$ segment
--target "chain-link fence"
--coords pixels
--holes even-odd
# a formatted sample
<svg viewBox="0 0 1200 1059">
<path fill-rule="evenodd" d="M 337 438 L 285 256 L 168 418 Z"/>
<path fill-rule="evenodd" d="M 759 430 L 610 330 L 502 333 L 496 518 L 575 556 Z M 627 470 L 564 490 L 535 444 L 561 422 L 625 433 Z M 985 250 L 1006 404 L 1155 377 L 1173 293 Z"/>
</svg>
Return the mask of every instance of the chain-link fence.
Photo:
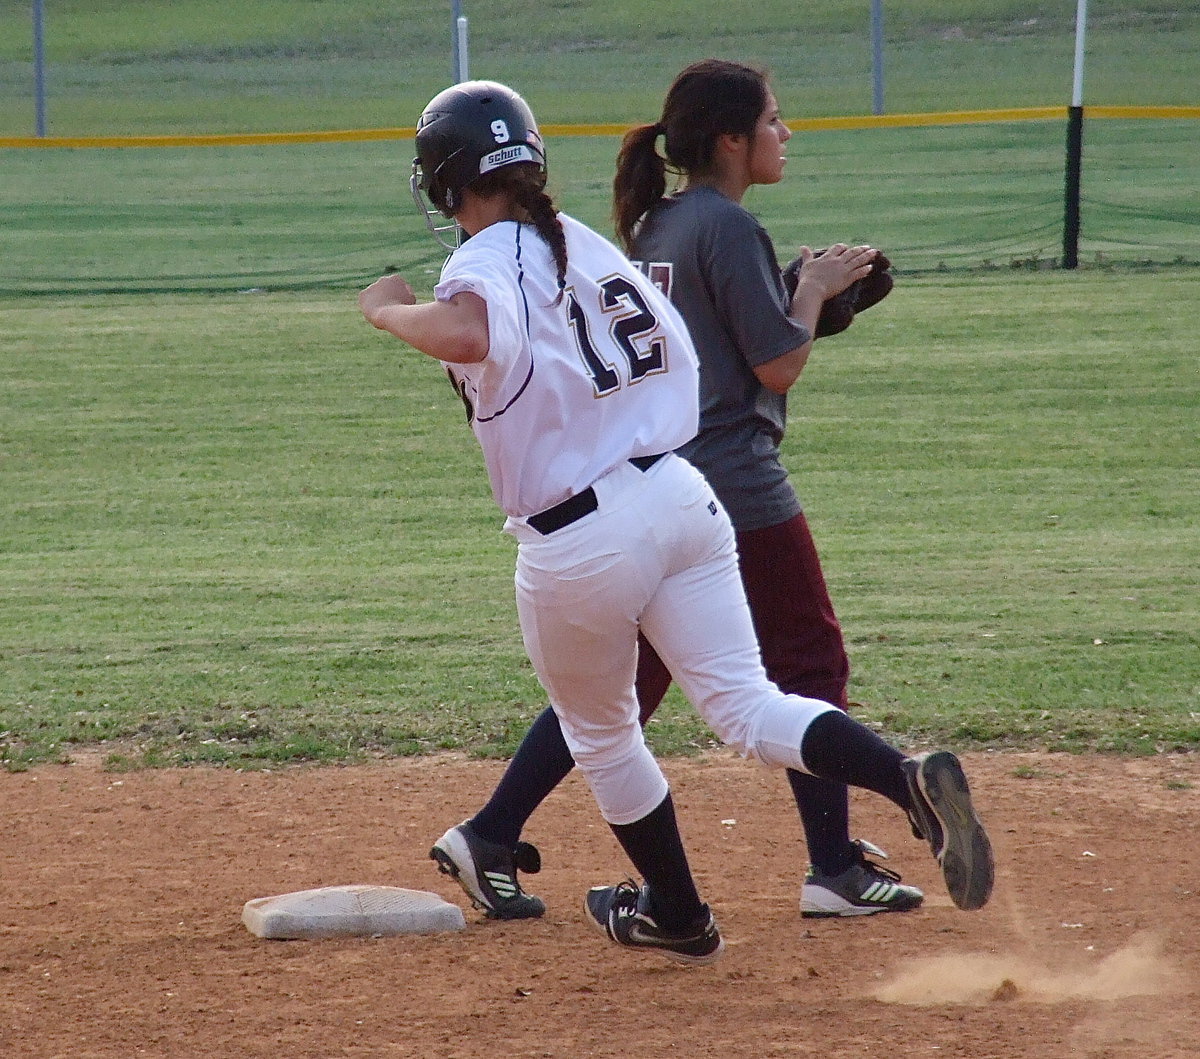
<svg viewBox="0 0 1200 1059">
<path fill-rule="evenodd" d="M 96 5 L 77 0 L 46 4 L 50 141 L 79 144 L 114 136 L 176 137 L 187 146 L 28 146 L 33 120 L 28 4 L 0 4 L 0 293 L 287 288 L 354 284 L 388 265 L 434 269 L 441 262 L 406 199 L 411 140 L 398 127 L 411 125 L 422 104 L 452 76 L 450 2 L 385 12 L 358 0 L 333 5 L 266 0 L 245 9 L 204 0 L 188 4 Z M 471 74 L 509 81 L 529 98 L 544 125 L 604 122 L 612 129 L 655 118 L 664 89 L 680 66 L 709 53 L 767 65 L 785 115 L 797 129 L 783 186 L 752 189 L 746 204 L 765 219 L 783 254 L 800 244 L 862 238 L 885 248 L 901 270 L 1053 267 L 1063 255 L 1066 112 L 1072 81 L 1075 4 L 1041 5 L 1015 0 L 883 0 L 882 72 L 874 68 L 866 0 L 781 4 L 581 1 L 567 9 L 527 0 L 463 1 L 471 22 Z M 1145 0 L 1095 0 L 1088 40 L 1079 258 L 1082 268 L 1200 262 L 1200 66 L 1200 4 Z M 605 231 L 617 135 L 569 135 L 565 128 L 550 132 L 552 181 L 563 207 Z M 880 73 L 884 120 L 872 123 L 872 75 Z M 212 146 L 205 135 L 250 133 L 243 145 Z M 284 131 L 301 135 L 254 143 L 255 135 Z M 968 122 L 963 110 L 1001 111 Z M 350 129 L 362 134 L 321 137 L 321 131 Z"/>
</svg>

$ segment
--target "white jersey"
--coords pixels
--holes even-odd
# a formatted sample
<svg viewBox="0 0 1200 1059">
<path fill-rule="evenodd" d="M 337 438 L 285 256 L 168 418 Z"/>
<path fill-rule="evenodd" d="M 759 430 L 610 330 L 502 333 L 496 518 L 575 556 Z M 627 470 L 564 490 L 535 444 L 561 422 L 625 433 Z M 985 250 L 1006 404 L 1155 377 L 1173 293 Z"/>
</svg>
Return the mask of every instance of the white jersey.
<svg viewBox="0 0 1200 1059">
<path fill-rule="evenodd" d="M 447 260 L 434 296 L 441 301 L 468 290 L 488 303 L 489 353 L 481 363 L 445 365 L 466 406 L 472 429 L 480 442 L 494 498 L 506 514 L 520 518 L 543 511 L 580 492 L 629 458 L 674 450 L 695 436 L 698 428 L 698 362 L 688 331 L 676 309 L 611 242 L 561 212 L 568 256 L 566 286 L 559 299 L 556 267 L 549 247 L 532 226 L 509 221 L 493 224 L 469 239 Z"/>
</svg>

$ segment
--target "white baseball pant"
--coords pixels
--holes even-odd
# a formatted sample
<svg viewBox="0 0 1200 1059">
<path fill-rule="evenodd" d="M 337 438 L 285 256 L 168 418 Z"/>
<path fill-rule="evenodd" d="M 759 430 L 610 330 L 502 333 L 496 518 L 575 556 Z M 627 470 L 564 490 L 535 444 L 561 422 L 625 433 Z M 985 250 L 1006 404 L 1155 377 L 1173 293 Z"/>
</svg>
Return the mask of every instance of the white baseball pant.
<svg viewBox="0 0 1200 1059">
<path fill-rule="evenodd" d="M 598 510 L 545 537 L 519 519 L 509 519 L 505 529 L 517 538 L 516 599 L 525 648 L 559 718 L 568 747 L 585 776 L 605 820 L 618 825 L 639 821 L 660 804 L 668 791 L 667 781 L 645 742 L 635 694 L 636 640 L 639 627 L 654 646 L 683 691 L 722 742 L 764 765 L 806 770 L 799 751 L 808 725 L 817 716 L 836 707 L 821 701 L 782 693 L 765 675 L 737 563 L 731 522 L 702 475 L 684 460 L 669 453 L 645 473 L 625 462 L 595 483 Z"/>
</svg>

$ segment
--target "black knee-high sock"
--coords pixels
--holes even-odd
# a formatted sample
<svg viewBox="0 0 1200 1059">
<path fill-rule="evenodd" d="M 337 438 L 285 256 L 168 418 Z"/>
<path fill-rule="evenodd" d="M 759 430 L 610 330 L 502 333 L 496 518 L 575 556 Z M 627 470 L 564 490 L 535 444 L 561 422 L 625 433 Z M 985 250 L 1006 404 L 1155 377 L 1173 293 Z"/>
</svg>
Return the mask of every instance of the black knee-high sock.
<svg viewBox="0 0 1200 1059">
<path fill-rule="evenodd" d="M 649 889 L 651 915 L 662 929 L 668 932 L 681 932 L 705 910 L 697 892 L 678 829 L 672 798 L 669 792 L 660 805 L 645 817 L 631 824 L 609 826 Z"/>
<path fill-rule="evenodd" d="M 854 861 L 854 852 L 849 833 L 849 804 L 848 789 L 845 784 L 788 769 L 786 773 L 801 818 L 811 863 L 820 871 L 829 875 L 837 875 L 849 868 Z"/>
<path fill-rule="evenodd" d="M 819 777 L 872 790 L 890 799 L 907 812 L 911 809 L 911 798 L 901 765 L 906 756 L 888 744 L 872 731 L 840 711 L 832 710 L 818 716 L 808 727 L 801 746 L 801 754 L 806 767 Z"/>
<path fill-rule="evenodd" d="M 573 770 L 574 762 L 565 742 L 558 719 L 552 708 L 547 707 L 533 722 L 488 802 L 471 820 L 472 828 L 484 839 L 511 847 L 515 846 L 528 819 L 545 798 Z"/>
</svg>

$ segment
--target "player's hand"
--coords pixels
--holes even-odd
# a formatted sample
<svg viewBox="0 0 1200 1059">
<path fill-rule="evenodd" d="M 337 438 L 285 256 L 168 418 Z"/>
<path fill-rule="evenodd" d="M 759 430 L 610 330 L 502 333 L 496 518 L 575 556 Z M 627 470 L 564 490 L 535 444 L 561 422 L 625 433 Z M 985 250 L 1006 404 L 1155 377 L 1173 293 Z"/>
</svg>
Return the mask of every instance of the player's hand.
<svg viewBox="0 0 1200 1059">
<path fill-rule="evenodd" d="M 802 284 L 820 297 L 821 302 L 840 293 L 853 283 L 867 276 L 871 269 L 871 264 L 878 252 L 870 246 L 849 246 L 838 243 L 830 247 L 818 256 L 808 247 L 801 247 L 802 266 L 799 273 L 798 286 Z"/>
<path fill-rule="evenodd" d="M 379 316 L 380 311 L 391 305 L 399 304 L 412 305 L 416 304 L 416 297 L 410 285 L 399 275 L 393 274 L 382 277 L 360 292 L 358 302 L 364 317 L 375 327 L 383 329 Z"/>
</svg>

